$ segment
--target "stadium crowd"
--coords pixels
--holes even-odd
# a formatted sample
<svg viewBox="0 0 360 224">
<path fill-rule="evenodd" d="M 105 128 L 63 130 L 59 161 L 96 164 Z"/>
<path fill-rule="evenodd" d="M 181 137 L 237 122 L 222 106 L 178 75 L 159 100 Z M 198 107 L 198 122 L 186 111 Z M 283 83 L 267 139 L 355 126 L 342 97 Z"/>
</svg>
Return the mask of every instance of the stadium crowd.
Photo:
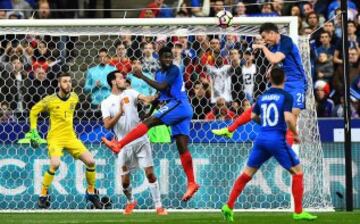
<svg viewBox="0 0 360 224">
<path fill-rule="evenodd" d="M 177 36 L 169 37 L 162 35 L 152 37 L 146 36 L 121 36 L 113 42 L 112 50 L 104 48 L 97 49 L 97 64 L 88 65 L 83 74 L 84 81 L 76 80 L 75 91 L 84 94 L 85 100 L 80 107 L 84 110 L 99 111 L 99 105 L 110 93 L 110 88 L 107 84 L 106 75 L 116 69 L 124 73 L 134 89 L 146 95 L 155 94 L 154 90 L 131 74 L 132 63 L 141 63 L 146 76 L 153 77 L 159 67 L 157 50 L 166 45 L 173 47 L 174 63 L 179 66 L 184 75 L 185 86 L 194 109 L 194 119 L 217 120 L 233 119 L 247 109 L 266 88 L 266 72 L 268 63 L 260 51 L 252 51 L 251 44 L 262 40 L 257 37 L 246 37 L 238 35 L 215 35 Z M 311 72 L 314 86 L 309 87 L 315 89 L 318 117 L 343 117 L 344 86 L 342 65 L 341 34 L 341 19 L 339 15 L 340 0 L 302 1 L 295 3 L 286 3 L 282 0 L 267 1 L 263 0 L 246 0 L 242 1 L 230 0 L 182 0 L 176 1 L 175 9 L 169 8 L 173 5 L 166 5 L 163 0 L 150 1 L 139 14 L 139 18 L 170 17 L 200 17 L 213 16 L 225 8 L 231 11 L 234 16 L 297 16 L 299 23 L 299 35 L 311 35 Z M 0 95 L 1 111 L 0 122 L 17 119 L 16 113 L 26 112 L 45 95 L 53 93 L 57 86 L 56 77 L 59 72 L 72 72 L 70 65 L 78 61 L 79 54 L 76 50 L 77 37 L 17 35 L 0 35 Z M 78 18 L 78 14 L 74 12 L 63 12 L 52 9 L 77 8 L 78 4 L 72 5 L 70 1 L 26 0 L 5 0 L 0 2 L 0 19 L 19 19 Z M 348 0 L 349 10 L 347 28 L 349 43 L 348 51 L 350 66 L 349 76 L 351 85 L 351 110 L 353 118 L 359 117 L 360 113 L 360 1 Z"/>
</svg>

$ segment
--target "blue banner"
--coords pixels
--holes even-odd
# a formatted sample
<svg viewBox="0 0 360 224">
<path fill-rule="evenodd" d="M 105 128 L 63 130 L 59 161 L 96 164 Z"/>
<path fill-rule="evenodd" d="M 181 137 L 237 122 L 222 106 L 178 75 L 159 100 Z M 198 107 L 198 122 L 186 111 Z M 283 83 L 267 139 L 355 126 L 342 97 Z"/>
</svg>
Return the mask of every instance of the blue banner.
<svg viewBox="0 0 360 224">
<path fill-rule="evenodd" d="M 153 150 L 155 169 L 159 181 L 162 201 L 166 208 L 219 208 L 226 200 L 233 184 L 245 163 L 251 144 L 231 144 L 215 143 L 213 144 L 192 144 L 190 148 L 192 152 L 197 181 L 202 186 L 194 199 L 187 203 L 181 202 L 181 198 L 186 188 L 186 179 L 174 144 L 155 145 Z M 36 203 L 41 186 L 42 176 L 48 168 L 47 150 L 43 148 L 36 150 L 18 145 L 11 146 L 7 145 L 1 147 L 0 160 L 0 209 L 31 209 L 36 208 Z M 237 202 L 236 208 L 267 208 L 290 207 L 290 176 L 272 159 L 261 168 Z M 78 209 L 87 208 L 84 198 L 84 194 L 86 186 L 83 164 L 79 161 L 75 161 L 66 153 L 57 172 L 50 192 L 52 200 L 51 208 Z M 126 202 L 125 197 L 122 193 L 120 177 L 118 171 L 117 158 L 105 147 L 95 144 L 89 147 L 96 159 L 97 167 L 97 185 L 102 195 L 108 195 L 111 199 L 115 208 L 123 208 Z M 343 150 L 340 144 L 326 143 L 324 147 L 325 159 L 325 170 L 328 170 L 333 204 L 339 208 L 343 207 L 344 199 L 339 197 L 345 193 L 344 183 L 345 179 Z M 138 201 L 138 207 L 144 209 L 153 207 L 150 193 L 147 188 L 147 184 L 142 171 L 136 171 L 131 179 L 135 197 Z M 360 160 L 354 158 L 360 158 L 360 144 L 353 144 L 353 174 L 355 207 L 360 208 L 359 194 L 360 188 Z"/>
</svg>

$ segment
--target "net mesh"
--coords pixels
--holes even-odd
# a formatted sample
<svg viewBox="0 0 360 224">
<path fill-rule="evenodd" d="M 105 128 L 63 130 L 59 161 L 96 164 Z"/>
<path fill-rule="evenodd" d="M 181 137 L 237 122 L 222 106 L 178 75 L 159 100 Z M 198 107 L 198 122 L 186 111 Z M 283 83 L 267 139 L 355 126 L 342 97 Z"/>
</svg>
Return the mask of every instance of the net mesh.
<svg viewBox="0 0 360 224">
<path fill-rule="evenodd" d="M 35 151 L 26 144 L 17 144 L 17 140 L 23 137 L 25 132 L 29 130 L 28 123 L 29 109 L 43 97 L 56 91 L 57 86 L 56 75 L 61 72 L 68 72 L 72 74 L 74 91 L 79 95 L 80 101 L 75 117 L 75 128 L 79 137 L 86 145 L 96 158 L 97 168 L 97 187 L 102 195 L 108 195 L 112 201 L 113 208 L 123 208 L 126 201 L 122 192 L 117 160 L 99 141 L 102 136 L 111 134 L 102 127 L 99 103 L 107 95 L 97 93 L 93 83 L 89 81 L 92 67 L 97 69 L 94 73 L 106 76 L 99 67 L 100 60 L 115 67 L 125 73 L 130 73 L 131 61 L 140 60 L 148 74 L 153 77 L 155 71 L 159 66 L 157 60 L 157 51 L 164 45 L 172 46 L 175 57 L 174 61 L 183 72 L 186 89 L 194 110 L 194 117 L 191 128 L 191 143 L 189 147 L 192 153 L 197 180 L 201 186 L 199 193 L 189 202 L 185 204 L 180 199 L 185 190 L 186 179 L 184 175 L 175 145 L 170 143 L 153 143 L 153 152 L 155 171 L 159 179 L 162 202 L 166 208 L 210 209 L 219 208 L 226 200 L 233 184 L 245 163 L 258 129 L 257 124 L 251 123 L 237 129 L 233 140 L 228 140 L 211 135 L 210 129 L 223 127 L 228 124 L 230 119 L 242 113 L 267 88 L 265 75 L 268 64 L 263 54 L 252 50 L 251 45 L 257 38 L 259 25 L 235 25 L 227 29 L 222 29 L 217 26 L 119 26 L 49 27 L 1 27 L 0 34 L 2 48 L 0 65 L 2 68 L 0 85 L 2 108 L 0 132 L 1 139 L 0 154 L 0 209 L 34 209 L 40 191 L 42 176 L 48 165 L 46 145 Z M 301 113 L 299 124 L 301 143 L 299 158 L 303 161 L 305 187 L 304 208 L 326 209 L 331 207 L 329 189 L 326 173 L 323 168 L 323 154 L 319 138 L 313 91 L 309 87 L 306 98 L 307 109 Z M 259 171 L 247 187 L 235 207 L 241 209 L 287 209 L 291 207 L 290 176 L 272 158 Z M 62 159 L 62 163 L 50 190 L 52 209 L 78 209 L 89 208 L 84 199 L 85 185 L 84 165 L 67 154 Z M 153 208 L 150 193 L 147 189 L 147 182 L 142 171 L 136 171 L 131 178 L 135 196 L 141 209 Z M 302 54 L 305 71 L 310 71 L 308 39 L 302 39 L 299 44 Z M 144 94 L 154 94 L 155 91 L 132 79 L 133 88 Z M 48 127 L 47 114 L 41 114 L 38 128 L 44 137 Z M 107 48 L 110 58 L 99 57 L 100 48 Z M 283 34 L 289 34 L 289 25 L 281 25 L 280 29 Z M 309 86 L 312 86 L 310 72 L 308 74 Z M 146 110 L 146 105 L 141 105 L 140 112 Z M 109 88 L 103 83 L 109 95 Z"/>
</svg>

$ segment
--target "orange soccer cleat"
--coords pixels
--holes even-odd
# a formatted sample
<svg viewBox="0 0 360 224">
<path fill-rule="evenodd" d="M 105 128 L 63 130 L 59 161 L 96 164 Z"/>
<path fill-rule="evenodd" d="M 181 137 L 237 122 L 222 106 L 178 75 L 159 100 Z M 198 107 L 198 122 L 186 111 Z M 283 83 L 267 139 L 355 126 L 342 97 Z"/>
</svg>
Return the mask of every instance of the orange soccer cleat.
<svg viewBox="0 0 360 224">
<path fill-rule="evenodd" d="M 123 213 L 125 215 L 131 215 L 133 211 L 133 210 L 136 206 L 137 205 L 137 201 L 135 201 L 133 202 L 127 203 L 127 204 Z"/>
<path fill-rule="evenodd" d="M 196 192 L 197 192 L 200 187 L 197 183 L 193 182 L 194 183 L 189 183 L 187 189 L 187 190 L 182 198 L 183 201 L 187 201 L 193 197 Z"/>
<path fill-rule="evenodd" d="M 110 141 L 104 137 L 101 138 L 103 143 L 112 151 L 116 154 L 118 154 L 120 151 L 122 147 L 121 146 L 115 139 L 113 139 Z"/>
<path fill-rule="evenodd" d="M 168 215 L 168 213 L 165 208 L 161 207 L 157 208 L 156 207 L 156 211 L 157 215 L 161 216 Z"/>
</svg>

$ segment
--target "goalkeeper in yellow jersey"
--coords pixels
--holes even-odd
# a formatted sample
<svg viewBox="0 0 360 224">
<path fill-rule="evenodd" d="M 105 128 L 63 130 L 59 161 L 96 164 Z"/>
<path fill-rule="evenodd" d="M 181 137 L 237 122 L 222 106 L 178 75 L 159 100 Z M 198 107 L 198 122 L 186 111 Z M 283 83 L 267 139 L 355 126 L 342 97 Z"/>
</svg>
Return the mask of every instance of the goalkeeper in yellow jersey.
<svg viewBox="0 0 360 224">
<path fill-rule="evenodd" d="M 77 94 L 71 91 L 72 89 L 72 82 L 71 77 L 68 73 L 63 73 L 58 76 L 58 83 L 59 90 L 54 94 L 47 96 L 32 107 L 30 114 L 30 131 L 27 135 L 33 147 L 37 147 L 41 138 L 37 131 L 37 124 L 38 114 L 41 112 L 48 112 L 50 116 L 50 129 L 47 136 L 48 148 L 48 152 L 50 160 L 50 167 L 44 174 L 40 196 L 38 202 L 38 206 L 41 208 L 48 208 L 50 205 L 50 199 L 48 190 L 53 180 L 55 174 L 60 165 L 60 159 L 63 155 L 64 150 L 71 154 L 76 159 L 80 159 L 86 166 L 86 179 L 88 186 L 86 192 L 86 200 L 91 201 L 96 209 L 103 208 L 99 198 L 98 192 L 95 188 L 96 175 L 95 170 L 95 162 L 92 155 L 77 137 L 73 125 L 73 121 L 75 108 L 79 100 Z"/>
</svg>

